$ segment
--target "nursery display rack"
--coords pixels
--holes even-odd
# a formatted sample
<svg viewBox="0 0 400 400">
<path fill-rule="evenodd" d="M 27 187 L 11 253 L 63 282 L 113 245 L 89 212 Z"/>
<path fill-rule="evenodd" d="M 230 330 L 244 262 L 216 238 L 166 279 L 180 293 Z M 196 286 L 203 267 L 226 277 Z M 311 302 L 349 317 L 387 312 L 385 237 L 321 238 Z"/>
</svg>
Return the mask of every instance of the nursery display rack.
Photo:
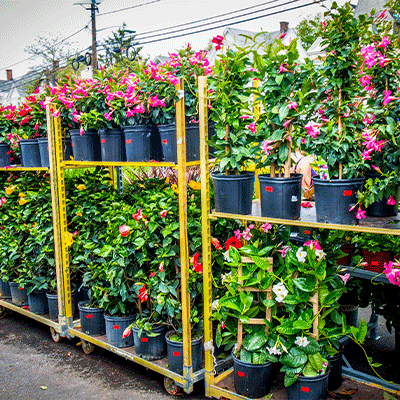
<svg viewBox="0 0 400 400">
<path fill-rule="evenodd" d="M 294 226 L 335 230 L 339 230 L 385 234 L 400 235 L 400 228 L 393 229 L 393 225 L 373 226 L 328 224 L 315 222 L 315 215 L 302 209 L 302 214 L 300 220 L 292 220 L 273 218 L 261 218 L 259 198 L 253 201 L 252 215 L 227 214 L 211 210 L 210 201 L 210 162 L 208 156 L 208 110 L 207 81 L 206 77 L 199 77 L 199 107 L 201 178 L 202 222 L 202 243 L 203 265 L 204 317 L 205 363 L 205 376 L 206 396 L 210 397 L 237 400 L 243 400 L 248 398 L 238 394 L 233 390 L 233 366 L 219 374 L 216 368 L 214 355 L 212 321 L 212 281 L 211 232 L 211 220 L 222 218 L 234 219 L 245 223 L 249 221 L 254 222 L 266 222 Z M 342 369 L 345 376 L 382 388 L 395 392 L 400 394 L 400 385 L 391 384 L 373 376 L 355 370 L 348 364 Z M 365 279 L 371 279 L 368 271 L 358 271 L 359 276 Z M 376 329 L 376 317 L 371 316 L 369 328 Z"/>
</svg>

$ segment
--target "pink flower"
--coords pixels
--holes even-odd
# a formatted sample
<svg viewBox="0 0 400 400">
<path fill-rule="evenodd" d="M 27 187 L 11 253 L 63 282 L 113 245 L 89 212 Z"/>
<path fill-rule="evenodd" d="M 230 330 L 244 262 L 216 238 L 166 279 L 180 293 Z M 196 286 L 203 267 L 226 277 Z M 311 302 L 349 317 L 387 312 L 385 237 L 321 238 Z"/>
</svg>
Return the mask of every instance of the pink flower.
<svg viewBox="0 0 400 400">
<path fill-rule="evenodd" d="M 256 129 L 256 125 L 255 127 L 256 123 L 254 122 L 252 123 L 247 126 L 246 126 L 251 132 L 255 134 L 257 132 Z"/>
<path fill-rule="evenodd" d="M 3 197 L 1 198 L 0 199 L 0 206 L 6 203 L 7 201 L 8 200 L 4 197 Z"/>
<path fill-rule="evenodd" d="M 370 85 L 372 77 L 368 75 L 365 75 L 360 78 L 359 79 L 360 84 L 364 87 Z"/>
<path fill-rule="evenodd" d="M 131 332 L 131 325 L 129 325 L 124 331 L 122 337 L 122 338 L 126 338 L 126 337 L 130 336 Z"/>
<path fill-rule="evenodd" d="M 395 285 L 400 286 L 400 269 L 398 268 L 392 268 L 394 267 L 398 267 L 399 265 L 398 263 L 394 263 L 390 260 L 389 263 L 384 263 L 384 269 L 383 274 L 384 272 L 387 278 L 391 283 Z"/>
<path fill-rule="evenodd" d="M 271 224 L 266 222 L 267 223 L 262 224 L 261 227 L 266 234 L 271 228 L 272 230 L 272 226 Z"/>
<path fill-rule="evenodd" d="M 303 127 L 307 130 L 307 134 L 308 134 L 315 139 L 320 133 L 320 132 L 319 128 L 323 125 L 322 124 L 312 123 L 314 122 L 309 122 Z"/>
<path fill-rule="evenodd" d="M 390 205 L 396 205 L 396 201 L 394 197 L 392 196 L 390 196 L 387 201 L 387 204 Z"/>
<path fill-rule="evenodd" d="M 264 140 L 261 146 L 262 150 L 267 156 L 269 155 L 271 150 L 273 150 L 273 147 L 271 145 L 272 142 L 268 140 Z"/>
<path fill-rule="evenodd" d="M 211 242 L 214 246 L 216 250 L 220 250 L 223 249 L 218 239 L 217 238 L 213 238 L 212 237 Z"/>
<path fill-rule="evenodd" d="M 249 115 L 242 115 L 238 117 L 240 118 L 238 119 L 248 119 L 252 117 Z"/>
<path fill-rule="evenodd" d="M 366 217 L 366 211 L 362 210 L 361 207 L 360 205 L 356 214 L 356 218 L 359 219 L 367 218 Z"/>
<path fill-rule="evenodd" d="M 386 47 L 390 44 L 390 41 L 388 37 L 383 35 L 382 40 L 377 46 L 378 47 L 384 48 L 386 51 Z"/>
<path fill-rule="evenodd" d="M 339 273 L 339 276 L 342 280 L 344 285 L 346 285 L 347 282 L 350 277 L 350 273 L 346 273 L 345 275 L 340 275 Z"/>
<path fill-rule="evenodd" d="M 316 240 L 311 240 L 306 242 L 305 241 L 304 245 L 310 247 L 310 249 L 321 250 L 321 247 L 318 241 Z"/>
<path fill-rule="evenodd" d="M 241 230 L 236 230 L 235 232 L 234 230 L 234 235 L 237 240 L 240 240 L 242 235 L 240 231 Z"/>
<path fill-rule="evenodd" d="M 291 120 L 288 120 L 284 122 L 283 127 L 286 128 L 291 122 Z"/>
<path fill-rule="evenodd" d="M 288 106 L 289 111 L 291 109 L 296 109 L 298 106 L 297 102 L 290 102 Z"/>
<path fill-rule="evenodd" d="M 277 251 L 280 252 L 283 259 L 284 258 L 285 258 L 287 253 L 290 249 L 290 246 L 282 246 L 282 249 Z"/>
<path fill-rule="evenodd" d="M 148 275 L 148 278 L 151 278 L 155 276 L 157 274 L 155 273 L 157 272 L 153 271 L 149 273 L 151 274 Z"/>
<path fill-rule="evenodd" d="M 287 72 L 291 72 L 282 64 L 281 64 L 278 70 L 278 73 Z M 286 64 L 285 64 L 286 66 L 288 65 Z"/>
<path fill-rule="evenodd" d="M 251 225 L 245 229 L 242 233 L 242 235 L 241 233 L 243 239 L 247 241 L 249 241 L 253 235 L 252 236 L 251 230 L 254 226 L 255 225 Z"/>
<path fill-rule="evenodd" d="M 139 290 L 139 299 L 141 302 L 142 303 L 146 302 L 148 298 L 148 293 L 144 284 Z"/>
<path fill-rule="evenodd" d="M 142 211 L 140 207 L 135 215 L 134 213 L 134 219 L 137 221 L 143 218 Z"/>
<path fill-rule="evenodd" d="M 162 261 L 159 266 L 159 271 L 162 272 L 164 268 L 164 264 Z"/>
<path fill-rule="evenodd" d="M 314 206 L 308 201 L 301 203 L 301 207 L 306 208 L 311 208 Z"/>
<path fill-rule="evenodd" d="M 223 320 L 221 323 L 221 329 L 225 329 L 225 324 Z"/>
<path fill-rule="evenodd" d="M 394 97 L 389 95 L 392 93 L 390 90 L 385 90 L 383 91 L 384 97 L 384 98 L 382 102 L 382 105 L 385 106 L 392 100 L 397 99 Z"/>
<path fill-rule="evenodd" d="M 119 231 L 121 235 L 121 236 L 125 237 L 128 236 L 130 231 L 130 227 L 126 225 L 122 225 L 119 227 Z"/>
</svg>

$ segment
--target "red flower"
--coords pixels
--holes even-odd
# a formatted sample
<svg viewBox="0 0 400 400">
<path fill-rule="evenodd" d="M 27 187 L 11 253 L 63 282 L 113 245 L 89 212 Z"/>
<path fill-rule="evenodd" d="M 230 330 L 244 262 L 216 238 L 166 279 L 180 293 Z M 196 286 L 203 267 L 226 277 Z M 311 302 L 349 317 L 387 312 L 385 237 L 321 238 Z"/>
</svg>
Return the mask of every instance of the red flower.
<svg viewBox="0 0 400 400">
<path fill-rule="evenodd" d="M 125 237 L 129 235 L 130 230 L 129 226 L 125 225 L 121 225 L 119 228 L 119 233 L 120 231 L 121 236 Z"/>
<path fill-rule="evenodd" d="M 165 218 L 167 214 L 168 211 L 166 210 L 164 210 L 160 212 L 160 214 L 161 218 Z"/>
<path fill-rule="evenodd" d="M 238 249 L 242 247 L 242 243 L 234 236 L 233 236 L 227 240 L 225 244 L 226 251 L 227 250 L 229 250 L 229 247 L 232 246 Z"/>
<path fill-rule="evenodd" d="M 221 250 L 222 248 L 222 247 L 218 239 L 216 238 L 212 238 L 211 242 L 214 246 L 216 250 Z"/>
<path fill-rule="evenodd" d="M 148 298 L 148 293 L 145 286 L 144 284 L 139 290 L 139 299 L 141 302 L 142 303 L 146 302 Z"/>
<path fill-rule="evenodd" d="M 191 260 L 190 260 L 193 264 L 193 269 L 195 272 L 202 273 L 203 271 L 203 269 L 202 264 L 198 262 L 199 258 L 199 253 L 195 253 Z"/>
<path fill-rule="evenodd" d="M 223 43 L 223 39 L 225 39 L 220 35 L 218 35 L 212 39 L 212 43 L 216 44 L 216 50 L 220 50 L 222 47 Z"/>
<path fill-rule="evenodd" d="M 154 271 L 150 272 L 150 273 L 148 277 L 149 278 L 151 278 L 155 276 L 157 274 L 155 273 L 157 272 Z"/>
</svg>

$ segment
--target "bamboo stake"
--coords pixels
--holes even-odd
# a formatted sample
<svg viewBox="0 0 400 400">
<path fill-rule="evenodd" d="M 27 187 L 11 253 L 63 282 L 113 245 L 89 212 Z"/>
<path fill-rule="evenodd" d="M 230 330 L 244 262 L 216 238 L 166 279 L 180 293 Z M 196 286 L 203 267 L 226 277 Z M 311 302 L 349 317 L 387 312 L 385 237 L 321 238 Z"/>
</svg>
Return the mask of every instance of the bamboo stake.
<svg viewBox="0 0 400 400">
<path fill-rule="evenodd" d="M 276 165 L 275 163 L 271 163 L 270 168 L 270 177 L 275 177 L 276 175 Z"/>
</svg>

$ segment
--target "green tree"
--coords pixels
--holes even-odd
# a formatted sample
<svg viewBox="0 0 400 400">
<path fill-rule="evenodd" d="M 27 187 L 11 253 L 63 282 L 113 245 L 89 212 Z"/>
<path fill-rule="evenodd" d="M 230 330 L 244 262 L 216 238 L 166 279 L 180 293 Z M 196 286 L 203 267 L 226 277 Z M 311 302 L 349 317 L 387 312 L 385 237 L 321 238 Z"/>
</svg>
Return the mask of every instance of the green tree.
<svg viewBox="0 0 400 400">
<path fill-rule="evenodd" d="M 322 19 L 322 15 L 319 13 L 313 17 L 309 15 L 298 24 L 294 29 L 297 35 L 300 39 L 303 46 L 305 50 L 309 49 L 316 39 L 316 35 L 317 31 Z"/>
</svg>

